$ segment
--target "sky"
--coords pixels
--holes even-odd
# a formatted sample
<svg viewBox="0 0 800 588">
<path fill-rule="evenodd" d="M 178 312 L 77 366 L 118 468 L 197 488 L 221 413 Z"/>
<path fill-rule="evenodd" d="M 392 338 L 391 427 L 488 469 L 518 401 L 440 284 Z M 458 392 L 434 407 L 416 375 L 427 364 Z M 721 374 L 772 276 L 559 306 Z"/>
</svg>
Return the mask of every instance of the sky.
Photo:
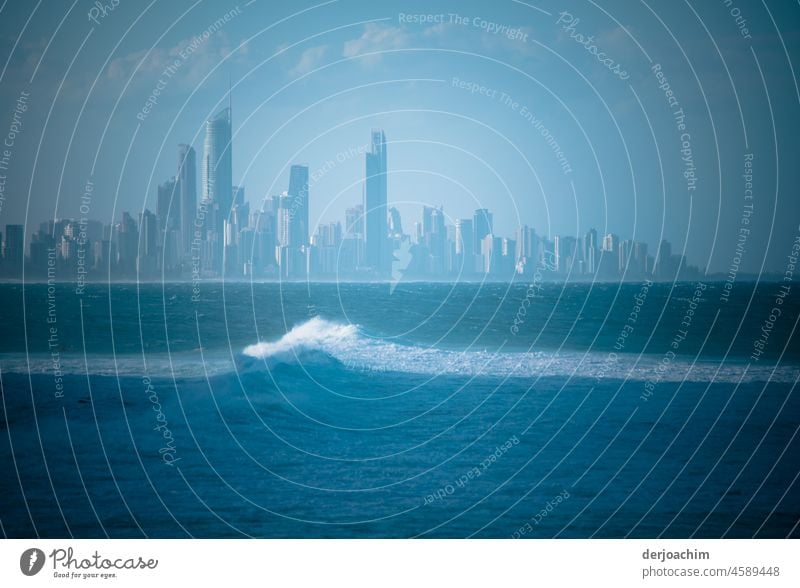
<svg viewBox="0 0 800 588">
<path fill-rule="evenodd" d="M 405 231 L 410 234 L 423 206 L 442 206 L 450 224 L 484 207 L 493 210 L 495 234 L 509 237 L 523 223 L 546 235 L 580 235 L 591 229 L 649 243 L 652 253 L 665 238 L 695 266 L 726 273 L 745 234 L 740 270 L 783 272 L 799 227 L 800 94 L 794 68 L 800 61 L 800 4 L 774 1 L 633 2 L 409 1 L 182 1 L 134 2 L 126 0 L 42 2 L 9 0 L 0 5 L 0 165 L 0 224 L 25 223 L 27 241 L 43 219 L 86 216 L 110 223 L 126 211 L 154 210 L 158 184 L 176 174 L 178 143 L 193 144 L 200 162 L 205 121 L 231 101 L 233 112 L 233 177 L 255 209 L 264 198 L 287 190 L 290 165 L 300 163 L 310 166 L 310 225 L 344 219 L 344 209 L 361 201 L 365 152 L 373 127 L 385 130 L 389 156 L 389 205 L 400 209 Z"/>
</svg>

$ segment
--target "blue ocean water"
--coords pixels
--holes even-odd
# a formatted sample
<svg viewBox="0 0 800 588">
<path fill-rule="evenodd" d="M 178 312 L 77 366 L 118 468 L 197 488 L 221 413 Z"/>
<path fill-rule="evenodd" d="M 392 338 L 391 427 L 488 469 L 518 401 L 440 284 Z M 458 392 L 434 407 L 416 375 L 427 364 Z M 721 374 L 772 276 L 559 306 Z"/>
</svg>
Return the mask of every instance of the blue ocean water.
<svg viewBox="0 0 800 588">
<path fill-rule="evenodd" d="M 0 381 L 2 385 L 0 525 L 6 537 L 783 537 L 800 535 L 800 407 L 795 386 L 800 372 L 800 346 L 796 332 L 800 304 L 795 292 L 781 298 L 780 315 L 770 319 L 781 285 L 738 283 L 727 302 L 716 284 L 429 284 L 259 284 L 202 282 L 195 291 L 191 284 L 96 284 L 77 294 L 73 285 L 9 284 L 0 286 Z"/>
</svg>

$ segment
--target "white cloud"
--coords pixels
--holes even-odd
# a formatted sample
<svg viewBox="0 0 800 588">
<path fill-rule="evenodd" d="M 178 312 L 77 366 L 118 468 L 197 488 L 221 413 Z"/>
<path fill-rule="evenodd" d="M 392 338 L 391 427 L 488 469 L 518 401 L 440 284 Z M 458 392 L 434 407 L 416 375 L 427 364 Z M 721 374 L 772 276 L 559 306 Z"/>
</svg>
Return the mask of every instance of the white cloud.
<svg viewBox="0 0 800 588">
<path fill-rule="evenodd" d="M 197 36 L 182 40 L 171 47 L 157 47 L 150 50 L 140 50 L 112 60 L 106 68 L 104 80 L 112 85 L 123 85 L 133 76 L 132 84 L 142 83 L 151 84 L 162 76 L 168 78 L 170 84 L 177 83 L 192 86 L 202 82 L 209 72 L 227 58 L 238 63 L 244 59 L 249 51 L 246 45 L 237 49 L 238 45 L 230 42 L 226 34 L 222 31 L 208 36 Z M 171 66 L 173 71 L 168 72 Z"/>
<path fill-rule="evenodd" d="M 412 36 L 403 28 L 390 26 L 378 23 L 367 23 L 361 36 L 356 39 L 345 42 L 342 53 L 344 57 L 355 57 L 378 51 L 400 49 L 409 46 Z M 364 63 L 372 65 L 380 60 L 381 54 L 372 54 L 362 58 Z"/>
<path fill-rule="evenodd" d="M 304 51 L 296 65 L 290 69 L 289 74 L 293 77 L 299 77 L 315 69 L 321 64 L 323 59 L 327 53 L 328 49 L 328 45 L 322 45 L 309 48 Z"/>
</svg>

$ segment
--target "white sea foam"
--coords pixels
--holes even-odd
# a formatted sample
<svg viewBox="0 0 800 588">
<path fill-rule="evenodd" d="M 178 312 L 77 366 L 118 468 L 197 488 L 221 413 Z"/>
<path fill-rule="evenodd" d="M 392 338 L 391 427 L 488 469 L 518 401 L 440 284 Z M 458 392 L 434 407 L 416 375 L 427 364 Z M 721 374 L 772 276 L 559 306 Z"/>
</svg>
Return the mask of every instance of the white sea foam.
<svg viewBox="0 0 800 588">
<path fill-rule="evenodd" d="M 249 357 L 264 360 L 268 368 L 276 362 L 313 363 L 313 352 L 320 352 L 341 362 L 348 368 L 366 372 L 401 372 L 418 374 L 509 377 L 566 376 L 600 379 L 656 380 L 660 382 L 700 381 L 739 382 L 767 381 L 794 382 L 800 372 L 800 366 L 781 366 L 775 369 L 767 365 L 752 365 L 746 370 L 746 363 L 730 360 L 721 366 L 718 362 L 677 357 L 664 366 L 662 356 L 592 352 L 495 352 L 484 350 L 455 351 L 400 344 L 365 336 L 353 325 L 343 325 L 316 317 L 292 329 L 277 342 L 263 342 L 245 347 L 244 354 Z"/>
<path fill-rule="evenodd" d="M 397 343 L 364 335 L 356 325 L 336 323 L 316 317 L 295 327 L 275 341 L 263 341 L 245 347 L 235 363 L 228 350 L 216 351 L 149 354 L 145 359 L 140 355 L 119 355 L 115 357 L 93 355 L 88 358 L 88 372 L 93 375 L 129 377 L 203 378 L 231 374 L 235 371 L 271 370 L 283 363 L 311 368 L 322 362 L 339 361 L 347 370 L 372 374 L 389 373 L 478 377 L 484 376 L 522 378 L 549 377 L 574 377 L 601 380 L 623 380 L 669 382 L 757 382 L 767 381 L 793 383 L 800 374 L 800 366 L 791 363 L 774 368 L 767 364 L 751 364 L 748 369 L 746 361 L 728 358 L 722 366 L 718 361 L 674 357 L 667 365 L 663 364 L 664 356 L 610 353 L 602 351 L 584 353 L 573 351 L 496 351 L 477 349 L 458 351 Z M 50 355 L 34 356 L 0 356 L 1 373 L 53 374 L 54 367 Z M 87 374 L 83 356 L 61 355 L 59 367 L 62 374 Z"/>
</svg>

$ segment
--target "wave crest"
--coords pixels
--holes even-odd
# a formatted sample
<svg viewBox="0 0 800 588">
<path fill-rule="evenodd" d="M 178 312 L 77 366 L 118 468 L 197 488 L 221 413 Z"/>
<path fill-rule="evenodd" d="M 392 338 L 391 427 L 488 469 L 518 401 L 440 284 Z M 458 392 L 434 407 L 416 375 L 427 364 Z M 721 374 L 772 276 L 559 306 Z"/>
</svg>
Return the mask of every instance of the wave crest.
<svg viewBox="0 0 800 588">
<path fill-rule="evenodd" d="M 261 342 L 247 346 L 243 351 L 244 355 L 258 359 L 268 359 L 294 357 L 317 351 L 321 351 L 328 355 L 335 355 L 340 349 L 356 344 L 359 338 L 357 326 L 351 324 L 345 325 L 328 321 L 317 316 L 308 321 L 294 327 L 276 342 Z"/>
</svg>

